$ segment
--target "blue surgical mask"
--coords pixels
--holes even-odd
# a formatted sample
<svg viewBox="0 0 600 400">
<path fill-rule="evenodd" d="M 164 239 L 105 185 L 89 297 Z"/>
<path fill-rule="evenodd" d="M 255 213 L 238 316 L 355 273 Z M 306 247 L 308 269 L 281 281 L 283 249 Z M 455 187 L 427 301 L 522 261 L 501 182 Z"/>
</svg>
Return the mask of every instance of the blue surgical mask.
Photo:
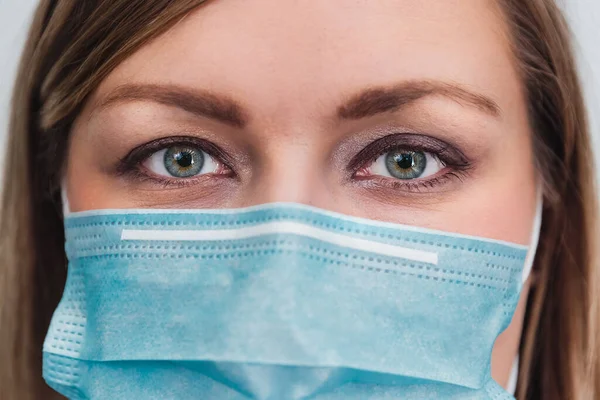
<svg viewBox="0 0 600 400">
<path fill-rule="evenodd" d="M 356 218 L 295 204 L 280 203 L 233 210 L 117 210 L 74 213 L 65 217 L 66 249 L 69 262 L 67 283 L 44 344 L 44 378 L 55 390 L 72 399 L 263 399 L 276 400 L 309 399 L 514 399 L 490 377 L 491 351 L 497 336 L 509 325 L 533 259 L 540 223 L 538 210 L 531 247 L 506 242 Z"/>
</svg>

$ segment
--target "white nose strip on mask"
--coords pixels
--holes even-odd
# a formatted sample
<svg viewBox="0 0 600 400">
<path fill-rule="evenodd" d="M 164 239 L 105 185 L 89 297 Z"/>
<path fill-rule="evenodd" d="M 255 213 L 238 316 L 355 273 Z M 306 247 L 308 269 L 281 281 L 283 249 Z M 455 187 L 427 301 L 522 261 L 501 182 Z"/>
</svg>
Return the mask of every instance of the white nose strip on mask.
<svg viewBox="0 0 600 400">
<path fill-rule="evenodd" d="M 530 241 L 529 248 L 523 270 L 523 279 L 522 277 L 523 284 L 529 277 L 532 270 L 536 252 L 538 245 L 540 232 L 542 223 L 543 201 L 543 193 L 541 185 L 538 185 L 537 194 L 536 209 L 533 222 Z M 61 189 L 62 209 L 64 217 L 68 216 L 71 212 L 66 188 L 66 184 L 63 183 Z"/>
</svg>

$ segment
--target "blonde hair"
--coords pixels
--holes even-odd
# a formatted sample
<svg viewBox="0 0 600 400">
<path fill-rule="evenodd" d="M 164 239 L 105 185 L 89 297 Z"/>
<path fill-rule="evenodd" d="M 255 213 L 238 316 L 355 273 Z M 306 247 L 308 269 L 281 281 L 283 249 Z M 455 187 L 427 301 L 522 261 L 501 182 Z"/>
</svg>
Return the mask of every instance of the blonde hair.
<svg viewBox="0 0 600 400">
<path fill-rule="evenodd" d="M 14 93 L 0 223 L 0 394 L 7 399 L 59 398 L 44 383 L 41 377 L 41 348 L 51 315 L 60 299 L 66 276 L 63 231 L 58 182 L 66 155 L 69 129 L 88 96 L 117 65 L 143 45 L 171 27 L 189 12 L 202 4 L 204 0 L 113 0 L 109 2 L 91 2 L 76 0 L 43 0 L 38 7 L 22 58 Z M 515 56 L 528 100 L 537 163 L 544 180 L 545 206 L 540 244 L 535 263 L 537 279 L 530 294 L 521 348 L 518 399 L 590 399 L 600 397 L 600 269 L 594 247 L 598 239 L 592 156 L 584 106 L 575 68 L 567 25 L 553 0 L 499 0 L 510 28 Z"/>
</svg>

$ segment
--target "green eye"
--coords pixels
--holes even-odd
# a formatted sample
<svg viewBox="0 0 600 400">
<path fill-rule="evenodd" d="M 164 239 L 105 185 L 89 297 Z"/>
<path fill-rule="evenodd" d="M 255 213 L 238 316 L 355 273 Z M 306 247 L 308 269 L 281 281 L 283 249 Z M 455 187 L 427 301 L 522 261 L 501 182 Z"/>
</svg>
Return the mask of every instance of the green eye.
<svg viewBox="0 0 600 400">
<path fill-rule="evenodd" d="M 385 165 L 387 170 L 392 177 L 405 180 L 420 178 L 426 170 L 428 162 L 425 152 L 400 150 L 389 151 L 385 156 Z"/>
<path fill-rule="evenodd" d="M 177 146 L 166 149 L 164 156 L 164 166 L 167 172 L 172 176 L 181 178 L 190 177 L 198 174 L 201 172 L 204 165 L 204 156 L 200 150 L 188 147 L 182 147 Z"/>
</svg>

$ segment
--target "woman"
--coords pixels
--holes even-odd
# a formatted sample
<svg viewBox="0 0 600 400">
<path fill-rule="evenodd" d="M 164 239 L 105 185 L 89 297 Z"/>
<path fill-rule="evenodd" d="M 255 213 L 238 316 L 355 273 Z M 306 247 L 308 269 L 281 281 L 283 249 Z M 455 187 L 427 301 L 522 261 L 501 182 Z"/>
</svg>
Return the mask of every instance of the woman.
<svg viewBox="0 0 600 400">
<path fill-rule="evenodd" d="M 325 2 L 160 0 L 93 2 L 43 0 L 36 13 L 15 89 L 2 211 L 0 385 L 3 399 L 53 398 L 47 384 L 69 398 L 375 398 L 511 398 L 511 375 L 518 376 L 517 399 L 591 399 L 600 397 L 599 285 L 593 168 L 584 108 L 565 23 L 553 0 Z"/>
</svg>

